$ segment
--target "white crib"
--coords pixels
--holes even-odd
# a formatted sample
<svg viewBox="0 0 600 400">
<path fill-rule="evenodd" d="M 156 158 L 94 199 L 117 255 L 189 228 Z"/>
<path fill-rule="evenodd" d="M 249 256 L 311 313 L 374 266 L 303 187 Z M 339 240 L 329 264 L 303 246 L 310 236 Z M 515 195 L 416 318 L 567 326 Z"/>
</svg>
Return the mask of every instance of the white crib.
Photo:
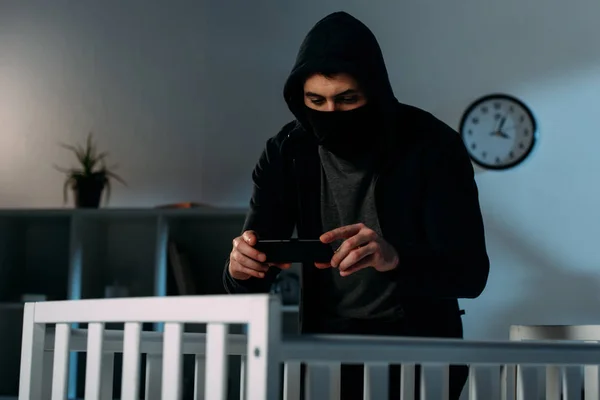
<svg viewBox="0 0 600 400">
<path fill-rule="evenodd" d="M 243 359 L 241 399 L 248 400 L 278 399 L 300 400 L 300 364 L 307 363 L 306 399 L 339 399 L 339 372 L 341 363 L 365 363 L 364 399 L 382 399 L 386 398 L 388 364 L 401 364 L 402 400 L 414 399 L 414 366 L 421 365 L 423 369 L 420 382 L 421 399 L 430 399 L 431 372 L 436 369 L 441 373 L 441 396 L 446 399 L 448 390 L 448 364 L 469 364 L 468 398 L 489 400 L 489 393 L 483 394 L 480 379 L 486 375 L 499 377 L 499 389 L 492 397 L 503 400 L 515 398 L 514 366 L 578 366 L 600 364 L 600 345 L 587 343 L 535 342 L 482 342 L 478 341 L 319 335 L 286 337 L 281 336 L 281 306 L 277 297 L 265 295 L 234 296 L 162 297 L 29 303 L 25 305 L 19 400 L 65 399 L 67 395 L 69 351 L 83 351 L 87 352 L 85 390 L 85 400 L 109 400 L 112 396 L 114 353 L 123 352 L 121 400 L 139 399 L 140 389 L 141 353 L 147 354 L 145 385 L 146 399 L 178 400 L 181 396 L 182 354 L 195 354 L 195 376 L 194 399 L 223 400 L 227 398 L 228 355 L 238 355 Z M 207 323 L 207 334 L 184 333 L 184 324 Z M 229 324 L 247 324 L 247 335 L 234 335 L 227 333 Z M 143 332 L 140 325 L 147 322 L 165 324 L 158 332 Z M 105 330 L 105 323 L 125 322 L 124 331 Z M 71 329 L 75 323 L 89 323 L 87 330 Z M 283 362 L 285 369 L 281 378 L 280 366 Z M 501 374 L 489 373 L 491 369 Z"/>
<path fill-rule="evenodd" d="M 546 366 L 545 375 L 546 400 L 554 400 L 580 398 L 583 391 L 583 400 L 600 400 L 600 382 L 599 378 L 600 370 L 599 365 L 584 365 L 577 374 L 569 379 L 568 368 L 555 365 Z M 600 326 L 596 325 L 513 325 L 510 330 L 510 340 L 527 341 L 550 341 L 600 343 Z M 526 387 L 523 369 L 517 366 L 515 369 L 518 400 L 526 399 Z M 532 388 L 534 392 L 538 388 Z"/>
</svg>

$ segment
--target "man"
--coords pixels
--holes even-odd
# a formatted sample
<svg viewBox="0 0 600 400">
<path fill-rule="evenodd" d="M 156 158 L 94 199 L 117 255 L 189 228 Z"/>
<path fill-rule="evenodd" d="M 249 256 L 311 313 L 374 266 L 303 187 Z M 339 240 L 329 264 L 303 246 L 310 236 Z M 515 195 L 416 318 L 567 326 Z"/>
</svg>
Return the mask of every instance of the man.
<svg viewBox="0 0 600 400">
<path fill-rule="evenodd" d="M 242 236 L 236 238 L 224 272 L 224 284 L 229 293 L 267 292 L 278 273 L 290 265 L 265 265 L 265 256 L 253 248 L 258 238 L 289 239 L 295 227 L 299 238 L 319 238 L 337 250 L 329 264 L 303 265 L 302 282 L 301 324 L 303 333 L 333 333 L 462 338 L 462 321 L 457 299 L 478 297 L 486 285 L 489 269 L 477 189 L 472 166 L 459 135 L 453 130 L 427 112 L 398 102 L 394 97 L 380 48 L 372 32 L 353 16 L 340 12 L 329 15 L 315 25 L 303 42 L 294 67 L 285 85 L 284 98 L 296 119 L 268 141 L 253 173 L 254 188 Z M 362 366 L 344 366 L 342 370 L 342 399 L 362 397 Z M 458 399 L 467 375 L 465 367 L 453 367 L 451 371 L 451 398 Z M 390 374 L 390 395 L 399 394 L 399 372 L 394 368 Z"/>
</svg>

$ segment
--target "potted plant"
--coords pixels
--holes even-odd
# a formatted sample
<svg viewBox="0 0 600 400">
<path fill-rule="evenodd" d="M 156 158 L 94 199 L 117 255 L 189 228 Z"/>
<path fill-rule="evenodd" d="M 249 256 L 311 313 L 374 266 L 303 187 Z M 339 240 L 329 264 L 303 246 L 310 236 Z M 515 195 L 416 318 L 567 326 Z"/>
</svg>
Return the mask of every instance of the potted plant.
<svg viewBox="0 0 600 400">
<path fill-rule="evenodd" d="M 76 157 L 79 164 L 78 167 L 65 169 L 60 167 L 55 167 L 60 171 L 66 174 L 66 178 L 63 188 L 64 202 L 68 202 L 68 188 L 72 189 L 74 195 L 75 205 L 78 208 L 99 208 L 103 192 L 106 188 L 106 203 L 110 199 L 111 181 L 113 179 L 125 185 L 125 181 L 112 171 L 117 167 L 107 168 L 105 162 L 108 152 L 98 152 L 97 148 L 94 142 L 92 132 L 87 137 L 85 148 L 79 145 L 74 146 L 65 144 L 59 144 L 64 148 L 73 152 Z"/>
</svg>

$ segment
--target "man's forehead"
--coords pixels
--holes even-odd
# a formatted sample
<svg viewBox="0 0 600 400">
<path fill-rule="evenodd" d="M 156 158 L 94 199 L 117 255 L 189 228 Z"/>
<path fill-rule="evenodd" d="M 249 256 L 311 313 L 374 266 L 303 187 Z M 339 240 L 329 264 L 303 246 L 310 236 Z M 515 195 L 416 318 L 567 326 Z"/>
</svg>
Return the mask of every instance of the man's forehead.
<svg viewBox="0 0 600 400">
<path fill-rule="evenodd" d="M 319 74 L 315 74 L 307 78 L 304 84 L 304 91 L 322 95 L 334 95 L 350 91 L 358 91 L 359 87 L 358 83 L 351 75 L 343 73 L 338 74 L 327 75 Z"/>
</svg>

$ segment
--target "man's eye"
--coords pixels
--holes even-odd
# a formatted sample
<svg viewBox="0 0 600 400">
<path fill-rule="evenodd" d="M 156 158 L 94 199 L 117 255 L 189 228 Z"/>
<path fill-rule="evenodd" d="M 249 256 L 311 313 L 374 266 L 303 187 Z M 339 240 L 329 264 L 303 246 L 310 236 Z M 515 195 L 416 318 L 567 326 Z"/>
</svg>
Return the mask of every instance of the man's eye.
<svg viewBox="0 0 600 400">
<path fill-rule="evenodd" d="M 342 97 L 339 101 L 346 104 L 352 104 L 357 102 L 358 100 L 358 96 L 345 96 L 347 97 Z"/>
<path fill-rule="evenodd" d="M 312 100 L 311 98 L 311 102 L 316 105 L 320 105 L 324 104 L 324 100 L 322 99 L 317 99 L 313 98 Z"/>
</svg>

